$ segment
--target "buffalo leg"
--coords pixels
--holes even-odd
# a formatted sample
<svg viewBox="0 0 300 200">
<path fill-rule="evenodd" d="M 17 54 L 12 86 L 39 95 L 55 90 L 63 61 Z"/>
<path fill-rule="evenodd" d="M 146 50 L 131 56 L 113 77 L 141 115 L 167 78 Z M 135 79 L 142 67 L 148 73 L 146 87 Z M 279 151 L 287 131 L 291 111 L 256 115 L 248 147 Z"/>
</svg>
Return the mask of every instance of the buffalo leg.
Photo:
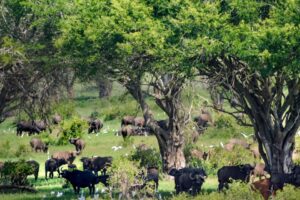
<svg viewBox="0 0 300 200">
<path fill-rule="evenodd" d="M 92 192 L 92 186 L 89 186 L 89 193 L 91 196 Z"/>
<path fill-rule="evenodd" d="M 47 172 L 49 171 L 45 170 L 45 177 L 46 181 L 48 179 L 47 176 Z M 50 173 L 49 178 L 51 174 L 52 173 Z"/>
<path fill-rule="evenodd" d="M 92 193 L 94 196 L 95 192 L 95 185 L 92 185 L 93 192 Z"/>
<path fill-rule="evenodd" d="M 229 189 L 229 186 L 227 181 L 224 185 L 226 189 Z"/>
<path fill-rule="evenodd" d="M 77 194 L 77 187 L 74 185 L 72 185 L 74 190 L 74 193 Z"/>
<path fill-rule="evenodd" d="M 218 187 L 218 191 L 222 191 L 223 187 L 224 187 L 224 183 L 222 182 L 220 182 Z"/>
</svg>

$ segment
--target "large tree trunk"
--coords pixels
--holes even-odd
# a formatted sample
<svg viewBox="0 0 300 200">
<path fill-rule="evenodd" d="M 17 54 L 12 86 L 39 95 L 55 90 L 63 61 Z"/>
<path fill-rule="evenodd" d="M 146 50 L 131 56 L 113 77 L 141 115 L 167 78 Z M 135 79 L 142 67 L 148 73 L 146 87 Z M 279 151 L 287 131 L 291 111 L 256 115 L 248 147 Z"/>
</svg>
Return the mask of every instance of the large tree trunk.
<svg viewBox="0 0 300 200">
<path fill-rule="evenodd" d="M 269 141 L 265 139 L 262 135 L 266 135 L 262 132 L 257 132 L 256 135 L 259 145 L 259 150 L 262 157 L 263 158 L 267 168 L 270 172 L 271 174 L 276 173 L 291 173 L 292 171 L 293 166 L 292 153 L 294 149 L 294 141 L 290 140 L 284 140 L 284 138 L 274 138 L 274 140 Z M 277 134 L 273 133 L 271 134 L 275 135 Z"/>
<path fill-rule="evenodd" d="M 183 139 L 177 139 L 177 137 L 175 137 L 179 134 L 174 133 L 170 133 L 170 136 L 168 140 L 166 141 L 161 141 L 162 145 L 161 144 L 160 151 L 162 156 L 163 164 L 163 171 L 167 172 L 172 168 L 178 168 L 176 169 L 184 168 L 186 164 L 185 161 L 184 152 L 183 154 L 184 147 L 183 142 L 177 141 Z"/>
<path fill-rule="evenodd" d="M 258 72 L 254 71 L 245 63 L 233 56 L 221 56 L 221 57 L 210 60 L 206 67 L 198 69 L 200 73 L 211 79 L 211 83 L 230 91 L 224 94 L 232 94 L 224 97 L 229 103 L 235 96 L 239 102 L 234 107 L 237 111 L 233 112 L 220 109 L 236 118 L 235 114 L 241 112 L 247 114 L 252 124 L 243 123 L 247 125 L 253 126 L 254 130 L 259 146 L 260 153 L 265 162 L 266 166 L 271 174 L 278 173 L 291 173 L 293 168 L 292 153 L 294 149 L 294 140 L 297 130 L 300 125 L 300 80 L 298 76 L 294 77 L 280 71 L 269 76 L 263 76 Z"/>
<path fill-rule="evenodd" d="M 160 151 L 162 159 L 163 167 L 163 172 L 168 172 L 172 168 L 177 168 L 177 169 L 185 167 L 186 163 L 183 151 L 184 147 L 184 139 L 182 130 L 184 122 L 180 117 L 180 112 L 178 106 L 174 105 L 178 102 L 176 100 L 176 96 L 168 101 L 169 105 L 167 106 L 167 103 L 163 103 L 160 101 L 155 101 L 161 108 L 163 105 L 165 113 L 168 110 L 169 121 L 167 129 L 164 129 L 159 126 L 157 122 L 154 118 L 150 109 L 144 98 L 143 93 L 141 89 L 141 84 L 134 82 L 128 82 L 125 86 L 132 95 L 137 101 L 141 107 L 145 120 L 146 124 L 154 133 L 158 141 Z M 173 102 L 173 106 L 169 106 L 172 104 Z"/>
<path fill-rule="evenodd" d="M 97 81 L 97 83 L 99 90 L 99 98 L 109 97 L 111 94 L 113 85 L 112 81 L 105 78 L 101 78 L 101 79 Z"/>
<path fill-rule="evenodd" d="M 66 85 L 67 93 L 67 95 L 69 99 L 73 99 L 75 95 L 74 92 L 73 84 L 69 85 Z"/>
</svg>

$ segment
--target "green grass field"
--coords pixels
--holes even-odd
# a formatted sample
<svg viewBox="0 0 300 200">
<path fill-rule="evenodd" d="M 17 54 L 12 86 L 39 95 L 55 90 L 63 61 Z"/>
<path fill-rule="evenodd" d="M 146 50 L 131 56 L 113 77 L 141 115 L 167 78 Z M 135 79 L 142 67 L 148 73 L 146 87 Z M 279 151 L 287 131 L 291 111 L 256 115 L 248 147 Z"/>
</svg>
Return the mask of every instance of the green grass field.
<svg viewBox="0 0 300 200">
<path fill-rule="evenodd" d="M 30 182 L 39 192 L 35 194 L 26 193 L 10 194 L 0 194 L 0 199 L 18 199 L 22 200 L 37 199 L 78 199 L 71 188 L 62 189 L 62 185 L 66 182 L 62 179 L 58 179 L 56 172 L 54 180 L 45 180 L 44 163 L 53 152 L 63 150 L 75 150 L 74 146 L 70 144 L 63 146 L 49 146 L 49 155 L 46 153 L 36 153 L 31 151 L 29 144 L 31 137 L 26 135 L 22 137 L 17 137 L 15 129 L 13 125 L 13 119 L 9 119 L 0 125 L 0 148 L 3 148 L 5 144 L 9 143 L 8 147 L 12 153 L 22 144 L 27 146 L 30 150 L 26 155 L 21 157 L 25 159 L 33 159 L 40 163 L 39 179 L 35 182 L 31 175 Z M 86 143 L 86 147 L 81 155 L 75 159 L 75 163 L 79 168 L 83 167 L 79 160 L 81 156 L 111 156 L 115 159 L 129 154 L 134 150 L 134 146 L 144 143 L 153 147 L 158 148 L 155 136 L 141 137 L 134 137 L 134 143 L 117 151 L 112 150 L 112 146 L 122 146 L 123 142 L 123 138 L 115 135 L 116 131 L 120 128 L 120 120 L 116 119 L 109 121 L 105 121 L 104 126 L 99 134 L 85 134 L 83 138 Z M 96 111 L 100 113 L 100 118 L 103 120 L 103 116 L 101 113 L 108 112 L 118 104 L 122 104 L 122 102 L 118 102 L 119 97 L 123 95 L 125 90 L 119 86 L 115 85 L 111 99 L 101 100 L 97 99 L 97 92 L 94 87 L 89 87 L 77 84 L 76 87 L 76 97 L 74 101 L 76 112 L 83 117 L 88 117 L 92 112 Z M 212 145 L 219 146 L 220 142 L 225 143 L 231 137 L 229 132 L 217 130 L 211 126 L 203 136 L 200 136 L 197 146 L 207 150 Z M 159 189 L 159 193 L 163 199 L 170 199 L 174 194 L 174 184 L 172 180 L 165 179 L 160 180 Z M 216 191 L 217 187 L 217 177 L 210 174 L 203 186 L 203 192 L 208 193 Z M 208 95 L 206 91 L 198 88 L 199 91 L 196 100 L 200 102 L 203 99 L 208 99 Z M 131 108 L 136 109 L 138 114 L 138 108 L 134 100 L 129 98 L 126 104 Z M 0 160 L 3 161 L 17 159 L 15 155 L 1 155 Z M 251 134 L 252 130 L 248 128 L 238 127 L 236 131 Z M 164 114 L 160 112 L 158 108 L 154 107 L 155 115 L 162 119 L 164 118 Z M 84 194 L 89 200 L 88 189 L 84 189 Z M 100 193 L 99 200 L 104 198 L 108 195 Z M 196 114 L 200 104 L 195 106 L 194 113 Z M 62 197 L 57 197 L 57 192 L 63 192 Z M 99 183 L 97 187 L 99 191 L 103 188 Z M 150 98 L 150 104 L 154 105 Z"/>
</svg>

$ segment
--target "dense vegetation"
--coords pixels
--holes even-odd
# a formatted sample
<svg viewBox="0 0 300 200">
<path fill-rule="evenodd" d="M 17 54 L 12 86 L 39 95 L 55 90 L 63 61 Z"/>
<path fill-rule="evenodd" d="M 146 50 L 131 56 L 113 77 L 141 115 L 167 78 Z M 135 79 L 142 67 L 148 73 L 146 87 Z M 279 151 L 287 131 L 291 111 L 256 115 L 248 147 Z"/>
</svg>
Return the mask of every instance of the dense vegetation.
<svg viewBox="0 0 300 200">
<path fill-rule="evenodd" d="M 81 156 L 91 156 L 98 153 L 102 156 L 114 156 L 116 164 L 122 162 L 131 167 L 124 169 L 114 164 L 111 172 L 116 174 L 112 180 L 118 189 L 124 193 L 128 188 L 117 181 L 119 175 L 121 180 L 133 182 L 138 169 L 157 164 L 161 172 L 167 172 L 172 168 L 182 168 L 186 166 L 203 167 L 211 175 L 215 175 L 220 166 L 259 162 L 247 149 L 236 147 L 229 153 L 222 148 L 229 138 L 245 137 L 252 147 L 257 147 L 261 157 L 271 175 L 281 173 L 291 173 L 297 160 L 293 159 L 293 153 L 297 153 L 296 135 L 300 125 L 300 35 L 299 1 L 289 0 L 285 1 L 251 0 L 243 2 L 238 0 L 201 1 L 187 0 L 61 0 L 51 1 L 29 0 L 1 0 L 0 7 L 0 115 L 1 136 L 0 159 L 35 158 L 42 164 L 49 155 L 29 153 L 28 138 L 23 136 L 15 143 L 15 136 L 10 134 L 19 120 L 27 120 L 33 124 L 40 119 L 50 128 L 37 136 L 52 147 L 51 152 L 69 148 L 68 139 L 73 136 L 89 141 L 86 149 Z M 124 140 L 113 135 L 119 132 L 121 118 L 126 115 L 142 116 L 148 129 L 154 136 L 142 138 L 130 137 Z M 206 113 L 212 113 L 214 122 L 197 141 L 193 116 Z M 86 135 L 87 121 L 89 117 L 101 119 L 105 125 L 101 134 Z M 206 161 L 192 157 L 192 150 L 209 152 L 210 158 Z M 51 118 L 55 114 L 62 115 L 63 121 L 57 125 L 52 125 Z M 136 147 L 142 142 L 155 148 L 141 151 Z M 212 194 L 208 186 L 204 190 L 212 198 L 222 198 L 222 194 Z M 42 181 L 34 185 L 41 188 L 48 183 Z M 165 128 L 160 125 L 159 120 L 166 120 Z M 122 150 L 114 151 L 113 146 L 122 146 Z M 244 190 L 246 196 L 248 186 L 241 186 Z M 105 199 L 116 194 L 110 193 Z M 250 135 L 257 140 L 252 142 Z M 236 193 L 234 188 L 229 192 Z"/>
</svg>

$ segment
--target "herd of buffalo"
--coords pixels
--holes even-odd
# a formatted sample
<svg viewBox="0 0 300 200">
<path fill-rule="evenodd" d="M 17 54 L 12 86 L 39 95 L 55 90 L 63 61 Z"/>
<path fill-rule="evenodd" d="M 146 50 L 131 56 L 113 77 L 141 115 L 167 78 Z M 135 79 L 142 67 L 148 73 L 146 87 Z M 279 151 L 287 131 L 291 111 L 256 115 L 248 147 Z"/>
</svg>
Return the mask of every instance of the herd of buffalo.
<svg viewBox="0 0 300 200">
<path fill-rule="evenodd" d="M 54 172 L 58 172 L 58 177 L 62 177 L 69 181 L 73 187 L 75 193 L 78 194 L 81 188 L 89 187 L 90 194 L 95 194 L 95 185 L 101 182 L 107 187 L 109 184 L 109 176 L 106 172 L 108 167 L 110 167 L 113 161 L 112 157 L 81 157 L 80 160 L 82 163 L 83 171 L 77 170 L 77 166 L 72 163 L 79 154 L 85 149 L 85 141 L 79 138 L 70 138 L 69 142 L 75 146 L 75 151 L 64 151 L 54 152 L 51 157 L 45 161 L 45 178 L 48 179 L 48 173 L 50 178 L 54 178 Z M 245 182 L 249 182 L 252 175 L 252 188 L 261 192 L 264 198 L 268 199 L 270 195 L 275 193 L 275 190 L 282 189 L 285 183 L 291 184 L 300 187 L 300 166 L 295 166 L 292 174 L 273 174 L 268 179 L 268 169 L 266 169 L 264 164 L 260 163 L 255 165 L 248 164 L 232 166 L 224 166 L 218 170 L 217 175 L 219 184 L 218 189 L 220 192 L 224 188 L 229 188 L 228 184 L 235 180 L 239 180 Z M 169 175 L 174 177 L 176 193 L 186 192 L 195 195 L 199 193 L 204 182 L 207 177 L 206 172 L 201 168 L 190 168 L 176 169 L 174 168 L 169 171 Z M 135 135 L 151 134 L 145 125 L 144 118 L 140 117 L 126 116 L 121 120 L 121 129 L 119 132 L 124 138 L 128 136 Z M 42 132 L 47 129 L 47 125 L 42 121 L 34 121 L 30 122 L 22 121 L 16 124 L 17 130 L 17 135 L 20 136 L 24 132 L 28 132 L 29 135 Z M 146 176 L 142 170 L 142 176 L 143 184 L 138 186 L 131 186 L 140 189 L 146 186 L 149 181 L 154 181 L 156 190 L 158 188 L 159 176 L 159 170 L 155 167 L 148 167 Z M 194 120 L 198 134 L 202 133 L 209 123 L 213 122 L 210 114 L 206 112 L 202 112 L 199 116 L 195 117 Z M 258 151 L 254 149 L 250 149 L 249 145 L 246 141 L 237 139 L 232 139 L 222 147 L 226 150 L 231 151 L 236 144 L 252 151 L 253 155 L 259 157 Z M 30 139 L 30 145 L 34 151 L 48 152 L 48 145 L 37 138 Z M 89 126 L 88 133 L 98 133 L 104 124 L 98 119 L 92 119 L 88 121 Z M 26 161 L 34 170 L 35 181 L 38 177 L 39 167 L 39 163 L 33 160 Z M 168 128 L 168 120 L 162 120 L 157 122 L 161 128 Z M 52 120 L 52 124 L 59 124 L 62 119 L 59 115 L 55 115 Z M 200 152 L 200 157 L 205 160 L 209 155 L 208 153 Z M 61 170 L 61 166 L 67 164 L 69 170 Z M 254 177 L 259 177 L 258 181 L 254 182 Z M 0 162 L 0 171 L 3 166 L 3 162 Z M 199 152 L 190 152 L 193 154 L 198 155 Z M 97 175 L 99 171 L 102 175 Z M 266 178 L 261 179 L 262 175 Z"/>
</svg>

